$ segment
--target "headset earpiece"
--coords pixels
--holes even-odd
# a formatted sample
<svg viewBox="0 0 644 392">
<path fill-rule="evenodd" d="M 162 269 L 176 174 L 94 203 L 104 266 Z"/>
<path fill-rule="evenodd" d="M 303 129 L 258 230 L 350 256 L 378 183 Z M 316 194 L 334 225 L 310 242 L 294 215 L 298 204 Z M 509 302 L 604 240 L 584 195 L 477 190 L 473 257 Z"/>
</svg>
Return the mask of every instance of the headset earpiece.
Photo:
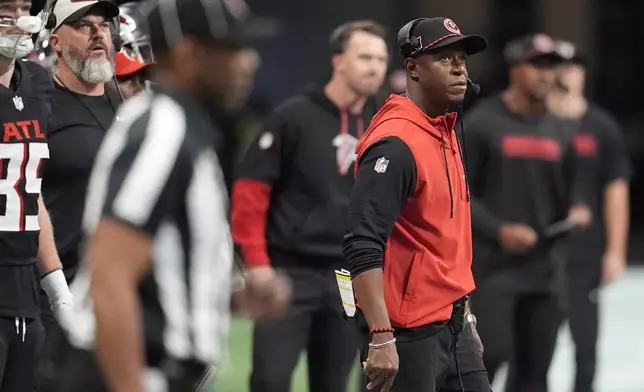
<svg viewBox="0 0 644 392">
<path fill-rule="evenodd" d="M 48 30 L 52 30 L 56 27 L 57 21 L 54 11 L 55 5 L 56 7 L 57 0 L 46 0 L 43 6 L 42 13 L 46 13 L 47 18 L 43 21 L 44 29 Z"/>
<path fill-rule="evenodd" d="M 115 53 L 117 53 L 121 51 L 122 45 L 122 40 L 120 34 L 120 17 L 118 16 L 116 17 L 115 17 L 110 25 L 110 32 L 113 45 Z"/>
<path fill-rule="evenodd" d="M 428 18 L 419 18 L 413 20 L 409 22 L 399 31 L 398 42 L 401 43 L 400 47 L 402 51 L 405 56 L 413 56 L 417 51 L 421 50 L 423 45 L 421 37 L 412 36 L 412 31 L 415 26 L 420 22 Z"/>
<path fill-rule="evenodd" d="M 50 12 L 47 18 L 47 20 L 44 27 L 46 28 L 44 29 L 50 30 L 54 29 L 56 26 L 56 17 L 53 13 L 53 9 L 52 7 L 52 12 Z"/>
</svg>

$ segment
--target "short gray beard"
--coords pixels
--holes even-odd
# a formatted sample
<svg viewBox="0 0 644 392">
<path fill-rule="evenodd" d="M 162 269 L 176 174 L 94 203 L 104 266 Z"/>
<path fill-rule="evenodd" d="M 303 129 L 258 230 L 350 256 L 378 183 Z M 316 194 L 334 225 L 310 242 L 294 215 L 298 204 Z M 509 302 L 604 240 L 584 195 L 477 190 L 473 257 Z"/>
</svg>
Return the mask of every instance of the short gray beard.
<svg viewBox="0 0 644 392">
<path fill-rule="evenodd" d="M 104 83 L 110 81 L 114 74 L 114 56 L 109 56 L 107 60 L 98 63 L 89 58 L 89 56 L 84 56 L 78 51 L 71 47 L 64 47 L 62 53 L 63 59 L 75 75 L 83 81 L 90 84 L 95 84 Z"/>
</svg>

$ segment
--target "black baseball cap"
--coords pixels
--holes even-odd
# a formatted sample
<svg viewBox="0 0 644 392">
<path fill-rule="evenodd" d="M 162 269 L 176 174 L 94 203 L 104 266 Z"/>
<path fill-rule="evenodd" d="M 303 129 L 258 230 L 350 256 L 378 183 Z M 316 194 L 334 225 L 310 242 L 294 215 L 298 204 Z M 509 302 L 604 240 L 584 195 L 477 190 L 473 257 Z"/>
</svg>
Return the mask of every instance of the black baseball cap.
<svg viewBox="0 0 644 392">
<path fill-rule="evenodd" d="M 253 46 L 263 40 L 276 36 L 280 32 L 281 27 L 278 21 L 250 14 L 248 5 L 242 0 L 152 0 L 153 2 L 142 6 L 141 10 L 146 17 L 150 33 L 151 46 L 154 53 L 162 52 L 168 49 L 182 38 L 188 36 L 207 42 L 215 42 L 237 47 Z"/>
<path fill-rule="evenodd" d="M 504 51 L 504 56 L 508 65 L 514 65 L 522 63 L 528 63 L 538 61 L 545 61 L 554 65 L 562 62 L 565 59 L 556 51 L 555 42 L 549 35 L 541 33 L 525 35 L 506 44 Z"/>
<path fill-rule="evenodd" d="M 571 42 L 563 40 L 557 40 L 555 43 L 555 51 L 563 58 L 565 63 L 577 64 L 586 65 L 586 57 L 581 52 L 578 47 Z"/>
<path fill-rule="evenodd" d="M 424 18 L 413 20 L 401 28 L 398 34 L 398 44 L 401 52 L 405 58 L 410 57 L 416 57 L 424 53 L 458 43 L 462 45 L 467 55 L 472 55 L 481 52 L 486 49 L 488 44 L 486 39 L 482 36 L 478 35 L 463 35 L 458 27 L 451 19 L 444 17 L 436 17 L 434 18 Z"/>
</svg>

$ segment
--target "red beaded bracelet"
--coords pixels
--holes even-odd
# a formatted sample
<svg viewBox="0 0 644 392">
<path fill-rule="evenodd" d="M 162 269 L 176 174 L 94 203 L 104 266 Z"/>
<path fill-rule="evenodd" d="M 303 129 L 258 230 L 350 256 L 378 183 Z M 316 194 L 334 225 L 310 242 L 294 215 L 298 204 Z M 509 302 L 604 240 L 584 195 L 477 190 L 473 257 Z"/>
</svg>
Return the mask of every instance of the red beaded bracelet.
<svg viewBox="0 0 644 392">
<path fill-rule="evenodd" d="M 395 332 L 393 328 L 389 327 L 391 328 L 371 328 L 369 332 L 372 337 L 374 334 L 387 333 L 393 333 Z"/>
</svg>

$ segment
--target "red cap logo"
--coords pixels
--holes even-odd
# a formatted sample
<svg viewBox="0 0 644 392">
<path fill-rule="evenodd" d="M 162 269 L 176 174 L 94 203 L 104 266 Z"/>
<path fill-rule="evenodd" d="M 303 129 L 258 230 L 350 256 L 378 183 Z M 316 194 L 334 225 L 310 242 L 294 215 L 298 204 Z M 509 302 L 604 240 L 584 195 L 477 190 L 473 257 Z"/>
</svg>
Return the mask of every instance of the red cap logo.
<svg viewBox="0 0 644 392">
<path fill-rule="evenodd" d="M 451 19 L 447 18 L 444 21 L 444 27 L 449 31 L 456 34 L 461 34 L 459 27 L 451 20 Z"/>
</svg>

